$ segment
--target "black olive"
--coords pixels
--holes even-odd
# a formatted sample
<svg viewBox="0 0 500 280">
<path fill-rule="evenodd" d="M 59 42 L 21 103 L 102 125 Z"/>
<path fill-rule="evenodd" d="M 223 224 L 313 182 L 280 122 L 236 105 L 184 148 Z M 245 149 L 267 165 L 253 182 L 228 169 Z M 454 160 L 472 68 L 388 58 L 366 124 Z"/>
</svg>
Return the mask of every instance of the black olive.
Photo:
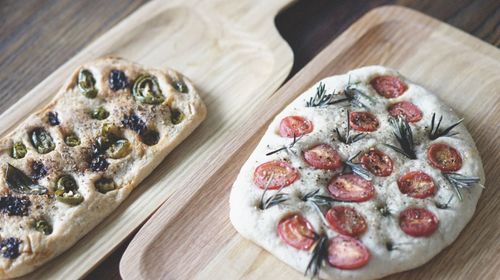
<svg viewBox="0 0 500 280">
<path fill-rule="evenodd" d="M 60 124 L 60 122 L 58 118 L 58 113 L 56 112 L 48 112 L 48 121 L 51 126 L 55 126 Z"/>
<path fill-rule="evenodd" d="M 20 255 L 19 246 L 22 242 L 18 239 L 13 237 L 9 237 L 11 238 L 3 239 L 0 243 L 0 253 L 1 251 L 3 257 L 6 258 L 12 259 L 16 258 Z"/>
<path fill-rule="evenodd" d="M 31 202 L 28 197 L 24 196 L 23 197 L 19 197 L 8 195 L 6 196 L 0 197 L 0 212 L 6 214 L 10 216 L 26 216 L 28 215 L 29 207 L 31 206 Z"/>
<path fill-rule="evenodd" d="M 122 121 L 122 125 L 123 123 L 124 127 L 128 128 L 140 135 L 144 133 L 145 132 L 147 127 L 146 126 L 145 122 L 136 115 L 132 113 L 133 114 L 127 115 L 125 115 L 123 120 Z"/>
<path fill-rule="evenodd" d="M 47 169 L 41 161 L 33 161 L 31 165 L 32 171 L 32 176 L 33 180 L 38 180 L 44 177 L 48 174 L 48 170 Z"/>
<path fill-rule="evenodd" d="M 140 140 L 145 144 L 149 146 L 152 146 L 158 143 L 160 136 L 158 132 L 154 130 L 149 130 L 149 129 L 144 132 L 144 133 L 140 135 Z"/>
<path fill-rule="evenodd" d="M 114 91 L 127 88 L 129 84 L 128 80 L 124 72 L 120 70 L 112 70 L 109 75 L 109 79 L 108 80 L 110 89 Z"/>
</svg>

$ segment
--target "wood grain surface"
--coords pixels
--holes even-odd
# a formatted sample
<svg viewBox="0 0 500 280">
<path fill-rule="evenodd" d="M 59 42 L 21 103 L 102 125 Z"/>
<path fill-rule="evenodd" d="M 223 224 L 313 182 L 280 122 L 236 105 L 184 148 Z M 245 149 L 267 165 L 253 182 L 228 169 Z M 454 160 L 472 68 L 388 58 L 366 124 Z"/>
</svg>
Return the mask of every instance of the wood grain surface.
<svg viewBox="0 0 500 280">
<path fill-rule="evenodd" d="M 498 141 L 500 134 L 500 94 L 500 50 L 438 21 L 407 9 L 390 6 L 373 10 L 353 25 L 308 64 L 268 100 L 265 107 L 259 107 L 247 125 L 236 131 L 241 141 L 230 145 L 240 145 L 235 153 L 229 154 L 223 167 L 207 180 L 197 193 L 184 207 L 175 209 L 175 198 L 169 199 L 141 229 L 130 244 L 121 261 L 120 270 L 124 279 L 257 279 L 262 278 L 280 280 L 303 279 L 303 274 L 294 270 L 256 245 L 237 234 L 230 224 L 228 198 L 231 186 L 241 166 L 262 136 L 272 118 L 298 95 L 320 79 L 366 65 L 380 64 L 397 69 L 405 76 L 436 94 L 466 120 L 465 124 L 476 142 L 483 160 L 486 176 L 486 189 L 479 201 L 477 211 L 473 219 L 454 243 L 422 267 L 388 277 L 390 279 L 493 279 L 500 274 L 500 259 L 496 258 L 500 247 L 498 232 L 500 221 L 497 214 L 500 210 L 500 193 L 497 185 L 500 175 L 496 170 L 500 162 L 500 148 Z M 487 262 L 491 265 L 485 267 L 480 264 Z"/>
<path fill-rule="evenodd" d="M 146 2 L 148 0 L 91 0 L 83 1 L 61 0 L 2 0 L 0 7 L 0 81 L 0 113 L 4 111 L 46 77 L 95 39 Z M 444 21 L 496 46 L 500 46 L 500 2 L 496 0 L 401 0 L 397 1 L 385 0 L 366 1 L 360 0 L 301 0 L 282 12 L 276 19 L 277 27 L 294 51 L 295 61 L 290 77 L 298 71 L 322 49 L 364 13 L 372 8 L 385 4 L 397 4 L 414 8 Z M 92 279 L 118 279 L 118 263 L 128 240 L 87 278 Z"/>
</svg>

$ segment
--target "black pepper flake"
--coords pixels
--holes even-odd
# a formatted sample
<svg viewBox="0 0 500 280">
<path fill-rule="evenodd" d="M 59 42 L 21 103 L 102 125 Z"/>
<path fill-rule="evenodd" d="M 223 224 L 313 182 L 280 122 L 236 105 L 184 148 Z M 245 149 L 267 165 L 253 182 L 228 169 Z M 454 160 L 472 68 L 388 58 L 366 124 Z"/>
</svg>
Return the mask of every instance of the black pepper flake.
<svg viewBox="0 0 500 280">
<path fill-rule="evenodd" d="M 21 243 L 22 242 L 18 239 L 13 237 L 9 237 L 11 238 L 3 239 L 0 243 L 0 251 L 3 257 L 6 258 L 13 259 L 17 258 L 20 254 L 19 247 Z"/>
<path fill-rule="evenodd" d="M 33 161 L 31 165 L 32 173 L 32 179 L 36 181 L 44 177 L 48 174 L 48 170 L 47 169 L 41 161 Z"/>
<path fill-rule="evenodd" d="M 58 118 L 58 113 L 56 112 L 48 112 L 48 121 L 51 126 L 55 126 L 60 124 L 60 122 Z"/>
<path fill-rule="evenodd" d="M 8 195 L 6 196 L 0 197 L 0 212 L 6 214 L 10 216 L 26 216 L 28 215 L 29 207 L 31 206 L 31 202 L 28 197 L 24 196 L 23 197 L 19 197 Z"/>
<path fill-rule="evenodd" d="M 109 82 L 109 86 L 111 90 L 115 91 L 127 88 L 129 85 L 128 79 L 123 71 L 114 69 L 110 72 L 108 82 Z"/>
</svg>

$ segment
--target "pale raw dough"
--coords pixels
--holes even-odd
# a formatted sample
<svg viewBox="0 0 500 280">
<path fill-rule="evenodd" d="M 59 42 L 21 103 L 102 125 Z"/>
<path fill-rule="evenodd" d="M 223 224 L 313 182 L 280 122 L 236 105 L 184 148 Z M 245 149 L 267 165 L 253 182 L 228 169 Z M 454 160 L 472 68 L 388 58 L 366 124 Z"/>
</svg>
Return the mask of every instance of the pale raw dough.
<svg viewBox="0 0 500 280">
<path fill-rule="evenodd" d="M 380 128 L 375 132 L 369 133 L 369 137 L 349 145 L 332 140 L 335 127 L 345 128 L 346 113 L 345 109 L 355 110 L 341 105 L 334 105 L 323 107 L 305 107 L 306 101 L 315 94 L 319 82 L 302 94 L 275 117 L 255 150 L 243 166 L 233 186 L 230 197 L 230 214 L 231 222 L 240 234 L 258 244 L 287 264 L 304 273 L 311 256 L 310 251 L 300 251 L 284 243 L 276 232 L 278 221 L 288 213 L 297 212 L 302 213 L 311 223 L 316 230 L 322 223 L 318 214 L 310 205 L 299 199 L 302 195 L 318 188 L 322 189 L 320 194 L 329 195 L 326 189 L 329 179 L 335 174 L 331 171 L 315 170 L 304 161 L 301 155 L 302 150 L 320 143 L 331 144 L 339 153 L 343 159 L 374 146 L 389 155 L 394 161 L 394 170 L 389 177 L 373 177 L 376 194 L 373 199 L 362 203 L 337 203 L 353 206 L 365 217 L 369 229 L 360 238 L 372 254 L 369 263 L 360 269 L 352 270 L 337 269 L 325 264 L 321 270 L 320 277 L 326 279 L 374 279 L 422 265 L 454 241 L 473 215 L 482 189 L 478 186 L 473 187 L 470 192 L 462 191 L 464 198 L 462 203 L 454 196 L 449 209 L 437 209 L 435 202 L 446 203 L 454 192 L 448 182 L 441 176 L 440 171 L 434 168 L 427 162 L 426 149 L 430 142 L 437 142 L 448 143 L 459 151 L 463 159 L 463 166 L 458 172 L 464 175 L 479 176 L 484 185 L 484 174 L 481 160 L 473 140 L 463 124 L 453 130 L 460 133 L 455 137 L 443 137 L 430 141 L 425 134 L 433 113 L 444 116 L 442 125 L 446 127 L 459 119 L 452 110 L 431 93 L 403 77 L 396 71 L 380 66 L 368 66 L 351 71 L 347 74 L 329 77 L 322 80 L 328 92 L 340 92 L 347 84 L 350 76 L 351 83 L 358 83 L 357 88 L 377 99 L 377 104 L 370 111 L 376 115 L 380 122 Z M 291 194 L 292 200 L 261 211 L 257 206 L 263 191 L 253 183 L 254 169 L 265 161 L 289 158 L 293 166 L 299 169 L 301 178 L 282 191 Z M 418 160 L 409 160 L 381 143 L 391 143 L 397 146 L 388 121 L 387 105 L 404 100 L 410 101 L 418 106 L 423 112 L 423 119 L 411 125 L 416 143 L 420 143 L 416 148 Z M 406 235 L 400 228 L 398 222 L 399 212 L 410 206 L 425 207 L 436 215 L 439 220 L 438 230 L 428 238 L 416 238 Z M 423 199 L 416 199 L 401 194 L 396 183 L 398 177 L 410 170 L 422 170 L 433 177 L 438 189 L 434 197 Z M 264 154 L 290 143 L 292 139 L 279 137 L 279 123 L 285 116 L 298 115 L 311 120 L 314 125 L 313 132 L 305 136 L 295 145 L 296 155 L 282 152 L 269 156 Z M 368 82 L 373 78 L 381 75 L 393 75 L 398 76 L 409 85 L 407 91 L 397 98 L 389 99 L 379 96 Z M 382 217 L 375 207 L 385 202 L 392 213 L 392 217 Z M 400 244 L 396 250 L 388 251 L 384 243 L 389 240 L 396 244 Z M 327 226 L 327 233 L 330 238 L 339 234 Z M 321 178 L 319 185 L 316 181 L 317 177 Z"/>
</svg>

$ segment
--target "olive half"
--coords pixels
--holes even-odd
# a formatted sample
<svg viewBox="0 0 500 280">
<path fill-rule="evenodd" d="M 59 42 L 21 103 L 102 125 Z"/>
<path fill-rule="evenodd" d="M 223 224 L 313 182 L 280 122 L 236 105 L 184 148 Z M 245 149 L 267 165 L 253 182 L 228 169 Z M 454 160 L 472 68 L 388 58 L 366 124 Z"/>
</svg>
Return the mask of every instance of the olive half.
<svg viewBox="0 0 500 280">
<path fill-rule="evenodd" d="M 27 176 L 24 172 L 18 169 L 10 164 L 7 164 L 6 174 L 6 178 L 5 178 L 7 185 L 11 191 L 17 193 L 21 194 L 42 195 L 47 193 L 47 189 L 44 187 L 34 183 L 31 178 Z"/>
<path fill-rule="evenodd" d="M 74 134 L 70 134 L 66 136 L 65 135 L 64 141 L 68 146 L 73 147 L 80 145 L 81 143 L 80 139 Z"/>
<path fill-rule="evenodd" d="M 99 192 L 104 194 L 108 192 L 116 189 L 116 185 L 112 179 L 108 178 L 101 178 L 94 183 L 95 185 L 96 190 L 100 191 Z"/>
<path fill-rule="evenodd" d="M 50 152 L 55 149 L 55 144 L 52 137 L 50 135 L 44 128 L 36 128 L 31 131 L 31 135 L 30 136 L 32 145 L 33 145 L 40 154 L 45 154 Z"/>
<path fill-rule="evenodd" d="M 40 220 L 35 221 L 34 226 L 35 230 L 36 230 L 46 235 L 47 235 L 51 234 L 53 230 L 52 227 L 46 220 L 42 219 Z"/>
<path fill-rule="evenodd" d="M 55 196 L 58 201 L 68 204 L 73 205 L 77 205 L 81 203 L 84 199 L 82 195 L 78 191 L 78 186 L 76 182 L 72 176 L 68 175 L 63 175 L 58 179 L 57 184 L 57 188 L 55 192 Z"/>
<path fill-rule="evenodd" d="M 93 119 L 102 120 L 103 120 L 109 117 L 110 114 L 104 107 L 100 106 L 96 108 L 91 112 L 91 116 Z"/>
<path fill-rule="evenodd" d="M 11 157 L 15 159 L 19 159 L 24 158 L 27 152 L 26 146 L 21 142 L 17 142 L 13 144 L 11 151 Z"/>
<path fill-rule="evenodd" d="M 106 150 L 106 154 L 109 158 L 116 159 L 122 158 L 128 155 L 131 151 L 131 146 L 130 142 L 126 139 L 119 139 L 115 141 L 113 142 L 115 143 L 110 144 L 109 148 Z"/>
<path fill-rule="evenodd" d="M 81 93 L 88 98 L 94 98 L 97 96 L 96 81 L 93 75 L 90 71 L 86 69 L 83 69 L 79 72 L 77 85 Z"/>
<path fill-rule="evenodd" d="M 172 82 L 172 84 L 175 90 L 181 93 L 186 93 L 188 92 L 188 88 L 184 81 L 180 80 L 176 80 Z"/>
<path fill-rule="evenodd" d="M 151 75 L 140 75 L 136 80 L 133 86 L 132 93 L 135 99 L 140 102 L 145 104 L 156 105 L 162 103 L 165 99 L 163 95 L 159 86 L 157 78 Z"/>
<path fill-rule="evenodd" d="M 182 112 L 177 109 L 172 109 L 171 112 L 171 120 L 172 124 L 176 125 L 180 123 L 184 120 L 185 116 Z"/>
</svg>

